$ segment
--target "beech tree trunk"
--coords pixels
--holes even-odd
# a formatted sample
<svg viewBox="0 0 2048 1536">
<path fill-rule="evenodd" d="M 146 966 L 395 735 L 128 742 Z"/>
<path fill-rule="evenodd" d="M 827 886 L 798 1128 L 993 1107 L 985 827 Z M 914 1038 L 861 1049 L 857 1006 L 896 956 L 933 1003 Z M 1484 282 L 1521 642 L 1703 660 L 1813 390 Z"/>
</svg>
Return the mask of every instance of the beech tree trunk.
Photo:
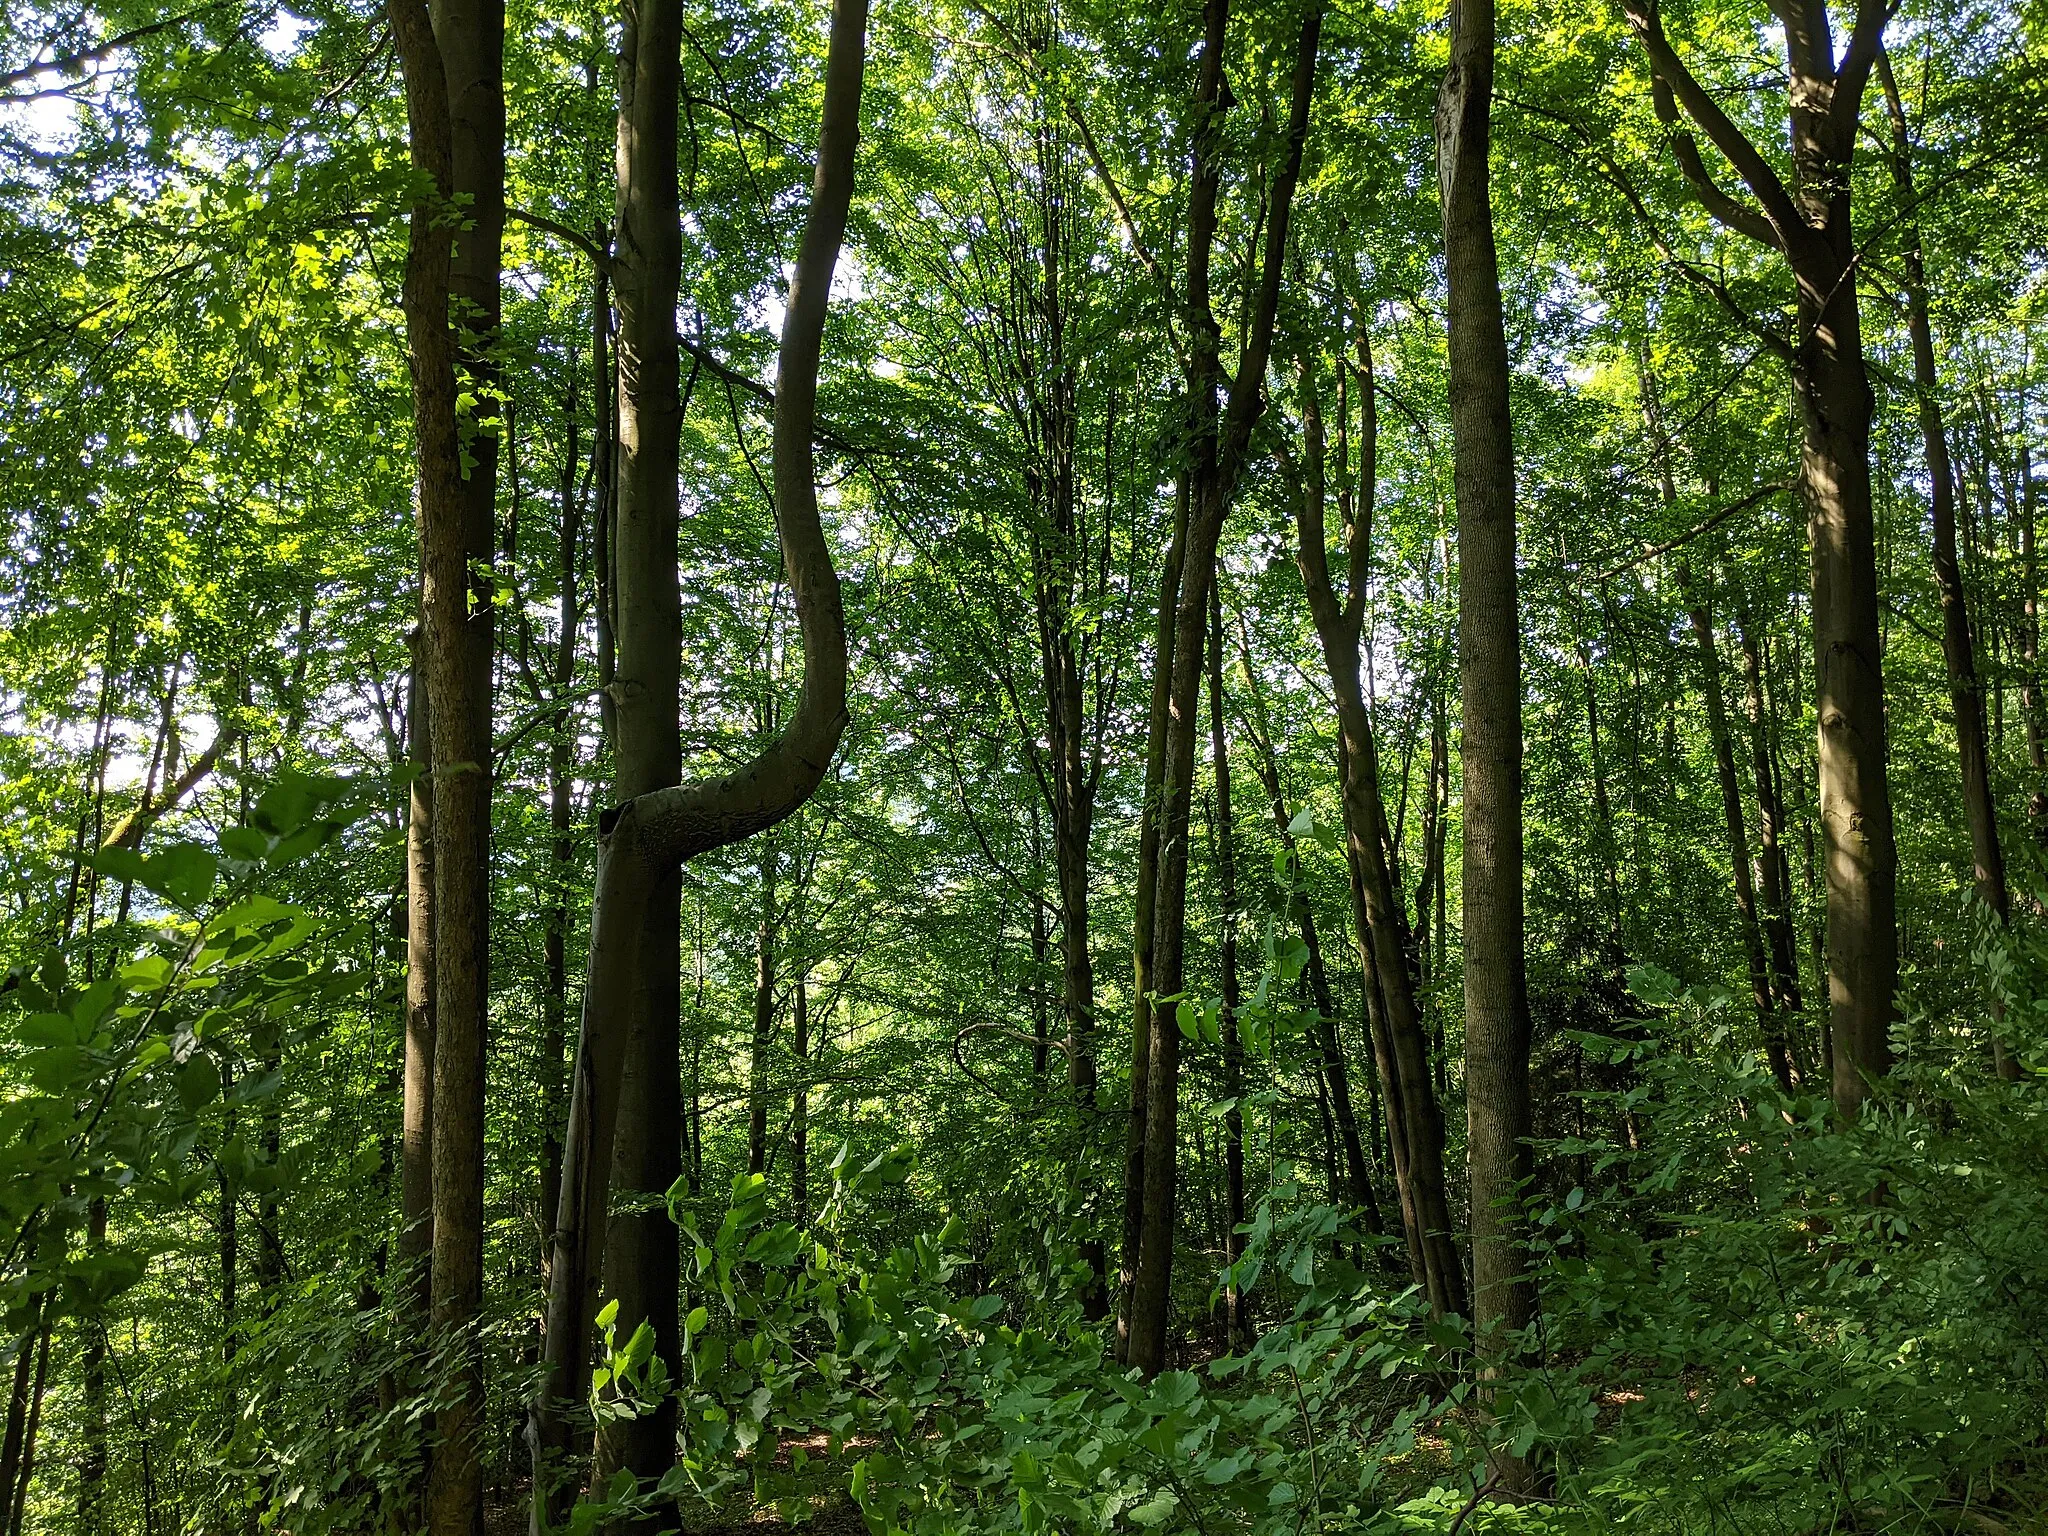
<svg viewBox="0 0 2048 1536">
<path fill-rule="evenodd" d="M 793 1097 L 791 1125 L 791 1198 L 792 1220 L 801 1229 L 809 1224 L 808 1141 L 809 1006 L 807 972 L 800 970 L 795 981 L 792 1024 L 792 1052 L 798 1075 Z"/>
<path fill-rule="evenodd" d="M 1751 765 L 1759 813 L 1761 852 L 1759 862 L 1763 908 L 1762 923 L 1770 957 L 1774 1004 L 1786 1023 L 1788 1039 L 1803 1079 L 1806 1069 L 1796 1024 L 1803 1012 L 1796 945 L 1791 913 L 1790 870 L 1782 843 L 1786 819 L 1768 743 L 1771 722 L 1764 693 L 1759 631 L 1746 605 L 1740 615 L 1738 635 L 1746 697 Z"/>
<path fill-rule="evenodd" d="M 664 1193 L 679 1161 L 679 945 L 675 895 L 687 860 L 765 831 L 803 805 L 830 769 L 846 723 L 846 636 L 840 587 L 819 516 L 812 440 L 824 322 L 852 190 L 868 16 L 864 0 L 834 0 L 818 151 L 810 206 L 788 294 L 774 400 L 773 488 L 778 534 L 804 652 L 803 692 L 784 729 L 750 761 L 718 779 L 685 784 L 653 774 L 659 752 L 675 750 L 677 651 L 657 652 L 659 637 L 673 634 L 679 602 L 675 539 L 679 424 L 674 307 L 680 257 L 675 180 L 680 15 L 676 0 L 648 0 L 630 19 L 621 107 L 621 227 L 616 267 L 621 316 L 617 615 L 619 695 L 642 697 L 638 722 L 618 711 L 620 787 L 634 792 L 601 815 L 587 976 L 553 1241 L 545 1359 L 527 1433 L 534 1460 L 532 1524 L 536 1534 L 561 1523 L 578 1479 L 570 1458 L 571 1416 L 588 1394 L 593 1321 L 601 1282 L 620 1298 L 619 1328 L 651 1324 L 662 1359 L 676 1372 L 676 1237 L 664 1210 L 618 1227 L 607 1245 L 611 1183 Z M 600 1467 L 665 1472 L 674 1455 L 673 1400 L 601 1447 Z"/>
<path fill-rule="evenodd" d="M 1707 598 L 1700 592 L 1686 563 L 1677 568 L 1701 665 L 1701 687 L 1715 759 L 1731 862 L 1731 873 L 1754 1011 L 1770 1068 L 1780 1087 L 1789 1093 L 1792 1082 L 1783 1026 L 1774 1009 L 1769 967 L 1758 917 L 1752 868 L 1731 728 L 1728 721 L 1713 621 Z"/>
<path fill-rule="evenodd" d="M 1452 0 L 1450 63 L 1438 95 L 1435 121 L 1448 283 L 1446 320 L 1459 566 L 1459 651 L 1462 713 L 1464 950 L 1467 1100 L 1472 1252 L 1472 1313 L 1482 1376 L 1499 1372 L 1534 1313 L 1520 1203 L 1531 1171 L 1530 1022 L 1524 956 L 1521 679 L 1514 470 L 1506 348 L 1489 190 L 1490 130 L 1495 24 L 1493 0 Z M 1494 1479 L 1507 1492 L 1524 1491 L 1533 1479 L 1523 1458 L 1495 1445 L 1489 1453 Z"/>
<path fill-rule="evenodd" d="M 409 677 L 408 758 L 416 776 L 410 784 L 406 847 L 407 863 L 405 1034 L 402 1074 L 401 1179 L 401 1228 L 396 1246 L 402 1291 L 414 1321 L 414 1346 L 424 1346 L 431 1312 L 433 1063 L 435 1047 L 434 974 L 434 906 L 430 708 L 421 668 L 416 662 Z"/>
<path fill-rule="evenodd" d="M 1793 338 L 1762 331 L 1789 367 L 1802 427 L 1801 486 L 1807 504 L 1818 732 L 1817 798 L 1825 848 L 1827 1020 L 1834 1102 L 1845 1117 L 1856 1115 L 1872 1081 L 1888 1072 L 1897 973 L 1896 846 L 1889 786 L 1869 444 L 1873 404 L 1861 344 L 1857 270 L 1861 257 L 1851 215 L 1852 168 L 1862 101 L 1890 10 L 1881 0 L 1855 0 L 1855 20 L 1845 46 L 1837 47 L 1827 0 L 1785 0 L 1781 10 L 1792 181 L 1789 185 L 1680 60 L 1665 34 L 1653 0 L 1623 0 L 1628 20 L 1649 57 L 1657 115 L 1671 128 L 1671 151 L 1698 198 L 1719 222 L 1784 255 L 1796 289 Z M 1690 133 L 1678 127 L 1681 107 L 1741 176 L 1749 196 L 1733 195 L 1714 182 Z"/>
<path fill-rule="evenodd" d="M 1179 997 L 1183 987 L 1188 836 L 1204 642 L 1218 539 L 1239 477 L 1251 431 L 1261 411 L 1292 201 L 1307 132 L 1322 18 L 1320 0 L 1311 0 L 1296 49 L 1284 158 L 1269 187 L 1265 252 L 1235 378 L 1219 420 L 1216 402 L 1220 385 L 1219 336 L 1210 305 L 1209 260 L 1214 235 L 1224 42 L 1228 0 L 1207 0 L 1194 149 L 1194 190 L 1189 223 L 1189 308 L 1196 336 L 1189 388 L 1195 409 L 1188 526 L 1181 563 L 1162 756 L 1159 848 L 1152 945 L 1152 989 L 1159 997 Z M 1128 1360 L 1150 1378 L 1165 1365 L 1175 1239 L 1180 1034 L 1172 1008 L 1156 1009 L 1149 1020 L 1138 1260 L 1131 1288 Z"/>
<path fill-rule="evenodd" d="M 772 1045 L 775 1017 L 778 853 L 774 839 L 763 838 L 760 855 L 761 908 L 757 936 L 756 973 L 749 1067 L 748 1102 L 748 1173 L 763 1173 L 767 1165 L 767 1117 L 769 1057 Z"/>
<path fill-rule="evenodd" d="M 472 1536 L 481 1529 L 482 1352 L 473 1332 L 482 1299 L 483 1092 L 488 960 L 493 546 L 496 440 L 491 423 L 479 420 L 465 449 L 458 430 L 459 395 L 467 393 L 486 411 L 492 388 L 503 206 L 502 0 L 445 0 L 431 10 L 417 0 L 390 0 L 387 14 L 404 70 L 413 165 L 430 179 L 430 199 L 414 207 L 404 290 L 413 390 L 423 576 L 420 645 L 433 730 L 434 1021 L 431 1293 L 436 1334 L 457 1352 L 454 1381 L 437 1413 L 425 1512 L 430 1536 Z M 462 225 L 450 235 L 445 211 L 456 198 L 464 203 Z"/>
<path fill-rule="evenodd" d="M 1142 1235 L 1145 1126 L 1153 993 L 1153 940 L 1156 905 L 1161 799 L 1176 613 L 1188 518 L 1189 484 L 1185 471 L 1177 477 L 1174 529 L 1159 577 L 1153 672 L 1148 719 L 1147 748 L 1134 895 L 1133 954 L 1133 1008 L 1125 1151 L 1124 1202 L 1115 1357 L 1121 1364 L 1129 1358 L 1130 1290 L 1135 1278 Z"/>
<path fill-rule="evenodd" d="M 1220 591 L 1212 587 L 1208 644 L 1209 727 L 1215 802 L 1213 837 L 1223 927 L 1220 958 L 1221 1007 L 1219 1020 L 1223 1060 L 1224 1094 L 1230 1105 L 1224 1115 L 1225 1206 L 1223 1218 L 1226 1261 L 1234 1266 L 1244 1253 L 1244 1236 L 1237 1230 L 1247 1222 L 1241 1101 L 1244 1092 L 1242 1047 L 1237 1018 L 1241 1000 L 1237 947 L 1238 904 L 1230 766 L 1224 716 Z M 1234 1272 L 1224 1289 L 1226 1344 L 1237 1351 L 1250 1345 L 1250 1331 L 1246 1301 Z"/>
</svg>

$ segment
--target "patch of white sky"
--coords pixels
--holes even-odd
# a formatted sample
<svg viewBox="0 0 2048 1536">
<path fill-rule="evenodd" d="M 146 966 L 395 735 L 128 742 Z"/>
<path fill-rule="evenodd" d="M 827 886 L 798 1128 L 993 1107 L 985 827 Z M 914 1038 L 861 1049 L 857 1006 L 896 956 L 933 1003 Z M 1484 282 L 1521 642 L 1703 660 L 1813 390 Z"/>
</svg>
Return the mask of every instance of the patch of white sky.
<svg viewBox="0 0 2048 1536">
<path fill-rule="evenodd" d="M 89 13 L 64 31 L 64 41 L 46 45 L 29 58 L 9 66 L 12 71 L 37 70 L 15 92 L 0 98 L 0 128 L 11 130 L 27 148 L 39 155 L 60 156 L 71 153 L 77 144 L 83 114 L 103 109 L 111 100 L 123 75 L 126 60 L 119 52 L 76 80 L 65 75 L 57 62 L 66 55 L 95 46 L 95 41 L 120 30 L 113 24 Z M 276 63 L 288 62 L 317 23 L 278 6 L 256 36 L 257 43 Z M 25 17 L 17 13 L 11 23 L 24 30 L 50 20 L 42 14 Z"/>
</svg>

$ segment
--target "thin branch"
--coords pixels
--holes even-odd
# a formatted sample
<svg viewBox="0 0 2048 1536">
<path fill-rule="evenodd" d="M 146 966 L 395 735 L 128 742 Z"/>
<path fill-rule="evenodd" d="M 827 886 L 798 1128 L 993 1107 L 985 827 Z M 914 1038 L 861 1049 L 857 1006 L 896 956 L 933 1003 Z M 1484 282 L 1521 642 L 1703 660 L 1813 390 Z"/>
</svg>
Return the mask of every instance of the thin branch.
<svg viewBox="0 0 2048 1536">
<path fill-rule="evenodd" d="M 1603 582 L 1661 555 L 1673 551 L 1719 526 L 1737 514 L 1768 499 L 1772 495 L 1795 488 L 1797 480 L 1781 480 L 1767 483 L 1735 501 L 1717 510 L 1704 520 L 1680 536 L 1658 544 L 1644 546 L 1640 554 L 1622 561 L 1598 573 L 1595 580 Z"/>
</svg>

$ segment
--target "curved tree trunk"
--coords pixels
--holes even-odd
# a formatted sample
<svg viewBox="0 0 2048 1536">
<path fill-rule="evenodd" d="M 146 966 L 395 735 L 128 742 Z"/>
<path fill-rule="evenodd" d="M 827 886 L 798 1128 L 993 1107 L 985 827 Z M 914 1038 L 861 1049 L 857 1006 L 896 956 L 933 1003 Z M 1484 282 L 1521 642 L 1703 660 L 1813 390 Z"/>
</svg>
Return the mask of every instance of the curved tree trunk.
<svg viewBox="0 0 2048 1536">
<path fill-rule="evenodd" d="M 555 1229 L 543 1374 L 529 1422 L 536 1533 L 561 1522 L 578 1480 L 570 1458 L 571 1416 L 587 1395 L 602 1259 L 634 1271 L 602 1277 L 621 1298 L 620 1326 L 649 1321 L 672 1373 L 676 1368 L 676 1241 L 664 1211 L 620 1227 L 636 1233 L 606 1246 L 611 1178 L 643 1190 L 677 1159 L 679 924 L 650 922 L 650 913 L 669 913 L 687 860 L 765 831 L 804 804 L 828 772 L 847 721 L 844 606 L 818 510 L 812 439 L 824 323 L 852 190 L 865 57 L 866 0 L 834 0 L 817 163 L 809 211 L 788 296 L 775 391 L 773 486 L 779 538 L 804 650 L 803 692 L 784 729 L 749 762 L 715 781 L 627 783 L 628 740 L 636 781 L 656 764 L 655 721 L 674 721 L 675 658 L 631 647 L 624 636 L 630 621 L 648 644 L 671 630 L 679 601 L 674 535 L 680 402 L 676 399 L 673 300 L 677 280 L 675 57 L 681 30 L 676 0 L 646 0 L 635 21 L 632 84 L 622 83 L 622 210 L 640 221 L 619 236 L 622 333 L 618 622 L 620 694 L 651 693 L 638 737 L 620 710 L 621 803 L 601 815 L 587 977 Z M 666 1432 L 643 1428 L 604 1448 L 605 1462 L 664 1472 L 673 1456 L 673 1419 Z M 649 555 L 644 563 L 625 556 L 628 538 Z M 630 1116 L 639 1145 L 619 1134 Z"/>
</svg>

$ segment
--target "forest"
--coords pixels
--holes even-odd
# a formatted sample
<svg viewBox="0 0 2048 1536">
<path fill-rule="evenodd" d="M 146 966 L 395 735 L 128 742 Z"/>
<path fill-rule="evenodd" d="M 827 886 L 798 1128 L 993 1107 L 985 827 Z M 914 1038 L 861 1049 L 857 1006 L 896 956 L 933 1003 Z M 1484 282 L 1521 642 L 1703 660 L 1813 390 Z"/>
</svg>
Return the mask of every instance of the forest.
<svg viewBox="0 0 2048 1536">
<path fill-rule="evenodd" d="M 2040 654 L 2048 319 L 2048 6 L 2041 0 L 311 0 L 5 0 L 0 96 L 0 1536 L 728 1536 L 802 1528 L 877 1536 L 1821 1536 L 2048 1533 L 2048 708 Z"/>
</svg>

